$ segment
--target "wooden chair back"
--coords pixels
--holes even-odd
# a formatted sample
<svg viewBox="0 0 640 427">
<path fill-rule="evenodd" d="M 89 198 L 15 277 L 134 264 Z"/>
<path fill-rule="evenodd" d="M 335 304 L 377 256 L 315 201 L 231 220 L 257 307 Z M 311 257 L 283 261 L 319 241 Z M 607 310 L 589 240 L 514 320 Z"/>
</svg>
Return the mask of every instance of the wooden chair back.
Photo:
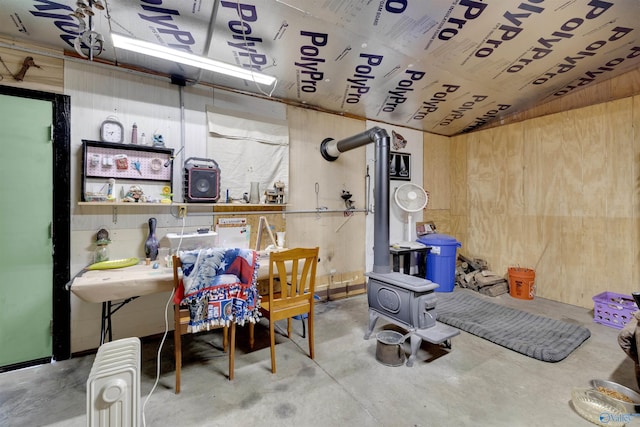
<svg viewBox="0 0 640 427">
<path fill-rule="evenodd" d="M 272 373 L 276 373 L 275 352 L 275 335 L 274 322 L 287 318 L 287 337 L 291 337 L 291 317 L 307 315 L 308 323 L 309 354 L 312 359 L 314 358 L 314 302 L 315 282 L 318 260 L 319 248 L 314 248 L 297 248 L 269 254 L 269 290 L 268 299 L 264 299 L 261 303 L 261 311 L 264 317 L 269 319 Z"/>
<path fill-rule="evenodd" d="M 313 294 L 315 290 L 315 279 L 318 260 L 319 248 L 296 248 L 284 251 L 270 253 L 269 262 L 269 303 L 272 311 L 279 311 L 284 310 L 291 311 L 292 314 L 282 313 L 283 318 L 305 313 L 310 309 L 314 301 Z M 301 305 L 304 306 L 300 314 L 296 308 Z M 276 283 L 279 282 L 279 291 Z"/>
</svg>

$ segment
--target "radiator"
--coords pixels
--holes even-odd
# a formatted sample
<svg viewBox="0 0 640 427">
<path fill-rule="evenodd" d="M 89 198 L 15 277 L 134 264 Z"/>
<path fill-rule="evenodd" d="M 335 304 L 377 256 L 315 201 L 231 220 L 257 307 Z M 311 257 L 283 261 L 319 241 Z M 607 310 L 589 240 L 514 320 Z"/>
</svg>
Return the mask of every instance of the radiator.
<svg viewBox="0 0 640 427">
<path fill-rule="evenodd" d="M 99 348 L 87 381 L 87 426 L 92 427 L 138 427 L 140 423 L 139 403 L 140 399 L 140 371 L 141 349 L 140 339 L 133 337 L 110 342 L 103 344 Z"/>
</svg>

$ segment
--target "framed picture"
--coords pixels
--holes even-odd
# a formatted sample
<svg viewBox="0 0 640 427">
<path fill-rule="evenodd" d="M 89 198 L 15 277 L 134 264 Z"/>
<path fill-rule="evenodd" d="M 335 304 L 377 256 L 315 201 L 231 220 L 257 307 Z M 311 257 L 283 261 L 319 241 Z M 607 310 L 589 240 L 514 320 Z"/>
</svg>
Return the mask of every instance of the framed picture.
<svg viewBox="0 0 640 427">
<path fill-rule="evenodd" d="M 391 180 L 398 180 L 411 181 L 411 153 L 403 153 L 390 151 L 390 163 L 389 172 Z"/>
</svg>

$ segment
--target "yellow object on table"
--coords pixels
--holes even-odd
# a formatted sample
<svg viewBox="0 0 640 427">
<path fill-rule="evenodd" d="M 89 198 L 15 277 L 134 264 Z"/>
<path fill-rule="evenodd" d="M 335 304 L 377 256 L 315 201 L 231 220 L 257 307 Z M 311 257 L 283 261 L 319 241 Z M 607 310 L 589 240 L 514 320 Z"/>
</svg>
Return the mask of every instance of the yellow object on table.
<svg viewBox="0 0 640 427">
<path fill-rule="evenodd" d="M 138 264 L 139 259 L 135 257 L 131 257 L 131 258 L 112 260 L 103 261 L 92 264 L 87 267 L 87 270 L 100 270 L 122 268 L 132 266 Z"/>
</svg>

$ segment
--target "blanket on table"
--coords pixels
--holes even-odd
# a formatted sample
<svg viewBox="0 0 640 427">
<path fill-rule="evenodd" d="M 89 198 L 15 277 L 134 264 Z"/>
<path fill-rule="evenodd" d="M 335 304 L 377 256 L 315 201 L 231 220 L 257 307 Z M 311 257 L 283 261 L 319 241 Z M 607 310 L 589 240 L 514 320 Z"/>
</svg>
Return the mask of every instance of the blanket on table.
<svg viewBox="0 0 640 427">
<path fill-rule="evenodd" d="M 237 248 L 207 248 L 188 251 L 183 251 L 179 253 L 182 264 L 183 277 L 174 297 L 174 303 L 188 305 L 190 313 L 189 332 L 198 332 L 220 326 L 227 326 L 232 322 L 242 325 L 246 322 L 256 322 L 259 317 L 260 297 L 256 285 L 258 269 L 258 261 L 257 252 L 252 250 Z"/>
</svg>

